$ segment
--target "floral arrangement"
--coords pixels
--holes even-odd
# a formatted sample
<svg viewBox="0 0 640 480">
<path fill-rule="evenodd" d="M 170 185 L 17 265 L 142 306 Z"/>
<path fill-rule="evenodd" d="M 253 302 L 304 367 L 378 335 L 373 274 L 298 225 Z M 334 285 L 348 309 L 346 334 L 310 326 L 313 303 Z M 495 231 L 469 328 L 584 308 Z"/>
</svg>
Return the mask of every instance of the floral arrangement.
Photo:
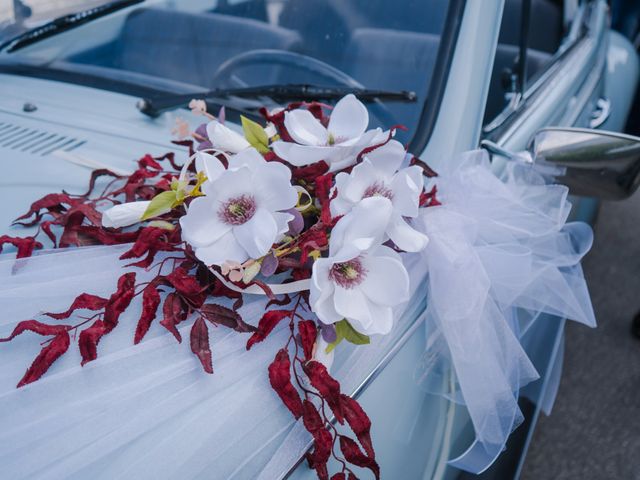
<svg viewBox="0 0 640 480">
<path fill-rule="evenodd" d="M 424 178 L 436 175 L 426 164 L 408 154 L 394 136 L 395 130 L 370 129 L 367 108 L 350 94 L 331 107 L 317 103 L 296 103 L 276 111 L 261 110 L 266 126 L 242 117 L 243 136 L 225 125 L 223 109 L 217 117 L 209 114 L 203 101 L 192 101 L 192 110 L 210 119 L 192 134 L 184 123 L 177 128 L 193 138 L 174 142 L 189 147 L 189 160 L 179 166 L 173 152 L 160 157 L 143 156 L 131 176 L 123 176 L 106 169 L 93 171 L 88 191 L 81 195 L 54 192 L 33 203 L 29 211 L 15 221 L 22 225 L 39 227 L 36 235 L 24 238 L 0 236 L 0 248 L 7 242 L 17 246 L 17 258 L 25 258 L 42 245 L 38 238 L 44 234 L 59 248 L 72 246 L 132 244 L 121 259 L 132 259 L 131 266 L 158 273 L 150 282 L 137 283 L 134 270 L 120 276 L 116 290 L 108 299 L 82 292 L 64 312 L 46 314 L 53 322 L 32 319 L 20 322 L 4 343 L 27 331 L 46 337 L 41 351 L 17 386 L 37 381 L 76 339 L 84 364 L 98 358 L 100 340 L 119 326 L 119 318 L 139 294 L 143 307 L 132 340 L 141 343 L 155 319 L 181 342 L 177 325 L 192 320 L 189 343 L 206 373 L 213 373 L 212 353 L 209 346 L 209 326 L 223 326 L 247 336 L 247 351 L 265 339 L 280 322 L 288 322 L 290 336 L 268 367 L 269 382 L 284 404 L 314 437 L 314 448 L 306 457 L 320 479 L 329 479 L 327 463 L 332 456 L 343 466 L 331 479 L 357 478 L 350 465 L 369 469 L 378 479 L 380 474 L 370 436 L 371 422 L 356 400 L 342 393 L 339 384 L 329 373 L 335 348 L 343 341 L 367 345 L 370 335 L 387 333 L 393 328 L 393 308 L 409 299 L 409 277 L 398 252 L 417 252 L 427 245 L 428 237 L 411 227 L 421 208 L 439 205 L 435 187 L 425 191 Z M 256 326 L 244 321 L 238 311 L 245 295 L 266 295 L 270 301 Z M 339 433 L 331 419 L 348 424 L 355 438 Z M 106 190 L 97 193 L 97 180 L 108 178 Z M 232 308 L 216 303 L 216 298 L 233 299 Z M 78 316 L 77 310 L 90 310 L 91 316 Z M 79 321 L 60 324 L 73 317 Z"/>
</svg>

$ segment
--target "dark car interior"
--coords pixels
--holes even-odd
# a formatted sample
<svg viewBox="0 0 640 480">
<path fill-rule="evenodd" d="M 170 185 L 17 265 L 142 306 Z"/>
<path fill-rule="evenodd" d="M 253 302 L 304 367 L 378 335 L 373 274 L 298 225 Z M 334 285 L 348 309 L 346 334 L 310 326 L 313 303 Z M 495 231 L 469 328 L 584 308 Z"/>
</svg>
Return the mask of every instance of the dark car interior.
<svg viewBox="0 0 640 480">
<path fill-rule="evenodd" d="M 448 0 L 398 0 L 403 5 L 385 0 L 297 0 L 279 1 L 280 9 L 275 17 L 268 7 L 275 1 L 249 0 L 232 3 L 222 0 L 207 12 L 190 12 L 164 7 L 138 8 L 127 16 L 117 37 L 106 44 L 91 48 L 62 60 L 91 69 L 108 69 L 111 75 L 141 75 L 172 80 L 205 88 L 239 86 L 220 84 L 215 73 L 230 60 L 246 52 L 265 49 L 299 53 L 319 60 L 339 69 L 367 88 L 416 91 L 419 104 L 424 102 L 435 63 L 449 4 Z M 532 77 L 543 68 L 560 44 L 564 29 L 561 0 L 532 0 L 528 57 L 528 78 Z M 490 120 L 505 107 L 505 75 L 514 67 L 518 54 L 522 0 L 507 0 L 493 72 L 485 119 Z M 269 65 L 268 59 L 258 59 L 231 72 L 243 85 L 252 86 L 279 83 L 329 83 L 308 69 L 290 65 Z M 385 106 L 395 119 L 402 119 L 411 128 L 418 120 L 422 109 L 410 104 L 394 103 Z"/>
<path fill-rule="evenodd" d="M 505 93 L 509 90 L 508 74 L 514 70 L 519 54 L 519 44 L 521 33 L 521 26 L 522 0 L 506 0 L 505 7 L 491 80 L 487 105 L 485 112 L 485 124 L 495 118 L 506 105 Z M 527 79 L 531 79 L 548 65 L 550 59 L 560 46 L 564 33 L 562 2 L 550 0 L 532 0 L 530 13 L 527 49 Z"/>
</svg>

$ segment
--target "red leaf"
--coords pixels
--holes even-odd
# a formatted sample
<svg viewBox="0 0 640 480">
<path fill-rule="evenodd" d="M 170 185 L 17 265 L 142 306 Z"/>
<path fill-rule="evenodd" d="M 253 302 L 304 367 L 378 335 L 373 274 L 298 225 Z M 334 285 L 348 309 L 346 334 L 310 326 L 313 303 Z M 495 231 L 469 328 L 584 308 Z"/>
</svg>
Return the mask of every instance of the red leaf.
<svg viewBox="0 0 640 480">
<path fill-rule="evenodd" d="M 36 381 L 44 375 L 55 361 L 68 350 L 70 343 L 69 333 L 65 330 L 57 334 L 48 345 L 43 348 L 26 372 L 24 376 L 20 381 L 17 386 L 18 389 L 23 386 Z"/>
<path fill-rule="evenodd" d="M 134 338 L 134 344 L 138 344 L 144 337 L 148 331 L 152 323 L 156 316 L 156 312 L 161 300 L 158 290 L 152 282 L 143 291 L 142 303 L 143 303 L 141 316 L 138 322 Z"/>
<path fill-rule="evenodd" d="M 191 350 L 199 359 L 205 371 L 210 374 L 213 374 L 212 359 L 212 354 L 210 349 L 208 328 L 203 318 L 204 317 L 198 317 L 191 328 L 190 341 Z"/>
<path fill-rule="evenodd" d="M 437 177 L 438 175 L 427 163 L 414 156 L 410 161 L 410 165 L 417 165 L 421 167 L 426 177 L 431 178 Z"/>
<path fill-rule="evenodd" d="M 180 333 L 177 329 L 176 326 L 186 319 L 188 314 L 186 309 L 187 307 L 177 293 L 169 293 L 165 299 L 163 306 L 163 320 L 159 323 L 172 333 L 178 342 L 182 343 L 182 338 Z"/>
<path fill-rule="evenodd" d="M 45 315 L 55 319 L 64 319 L 69 317 L 76 309 L 86 309 L 94 311 L 104 308 L 108 300 L 98 296 L 86 293 L 83 293 L 76 297 L 67 311 L 59 313 L 45 313 Z"/>
<path fill-rule="evenodd" d="M 280 321 L 287 317 L 291 316 L 293 312 L 289 310 L 270 310 L 263 315 L 260 320 L 256 331 L 249 339 L 245 348 L 249 350 L 253 345 L 262 341 L 266 338 Z"/>
<path fill-rule="evenodd" d="M 367 455 L 372 458 L 375 458 L 375 455 L 370 434 L 371 424 L 370 419 L 356 400 L 344 394 L 340 394 L 340 401 L 345 418 L 350 427 L 363 447 Z"/>
<path fill-rule="evenodd" d="M 304 180 L 309 182 L 313 181 L 318 177 L 324 174 L 329 170 L 329 166 L 325 161 L 321 161 L 302 167 L 296 167 L 292 168 L 292 178 Z"/>
<path fill-rule="evenodd" d="M 442 204 L 437 198 L 437 186 L 434 185 L 430 191 L 428 192 L 423 191 L 420 196 L 419 203 L 420 207 L 429 207 L 438 206 Z"/>
<path fill-rule="evenodd" d="M 13 237 L 6 235 L 2 235 L 0 238 L 0 252 L 2 252 L 4 244 L 11 244 L 17 248 L 17 253 L 16 258 L 21 258 L 30 257 L 36 248 L 42 248 L 42 244 L 36 240 L 32 237 L 23 238 L 17 237 Z"/>
<path fill-rule="evenodd" d="M 139 231 L 139 235 L 131 249 L 121 255 L 120 259 L 139 258 L 146 254 L 145 258 L 139 262 L 133 263 L 129 266 L 134 266 L 142 268 L 146 268 L 151 265 L 156 255 L 160 251 L 176 251 L 175 246 L 166 239 L 167 234 L 167 230 L 155 227 L 144 227 Z"/>
<path fill-rule="evenodd" d="M 316 340 L 317 332 L 317 327 L 315 322 L 310 320 L 307 320 L 298 322 L 298 328 L 300 335 L 301 344 L 303 349 L 305 360 L 310 360 L 312 356 L 313 348 Z"/>
<path fill-rule="evenodd" d="M 165 278 L 168 283 L 175 288 L 177 292 L 186 297 L 195 305 L 198 306 L 202 305 L 206 297 L 201 286 L 195 277 L 191 275 L 182 267 L 178 267 L 168 275 Z"/>
<path fill-rule="evenodd" d="M 99 169 L 92 171 L 88 191 L 80 196 L 82 197 L 87 197 L 94 191 L 95 185 L 97 179 L 103 176 L 108 176 L 116 178 L 123 178 L 122 176 L 115 173 L 107 169 Z"/>
<path fill-rule="evenodd" d="M 69 194 L 59 193 L 51 193 L 32 203 L 28 212 L 16 219 L 13 223 L 21 223 L 18 221 L 23 220 L 35 215 L 34 221 L 28 222 L 24 222 L 23 225 L 30 226 L 38 222 L 42 215 L 39 210 L 45 209 L 49 211 L 60 211 L 64 210 L 63 204 L 71 205 L 76 203 L 77 201 L 70 198 Z"/>
<path fill-rule="evenodd" d="M 162 166 L 149 154 L 147 154 L 140 159 L 138 161 L 139 168 L 162 170 Z"/>
<path fill-rule="evenodd" d="M 328 478 L 327 467 L 327 462 L 331 455 L 333 440 L 331 433 L 327 429 L 323 420 L 313 403 L 305 399 L 303 403 L 303 423 L 305 427 L 312 435 L 314 439 L 314 450 L 307 455 L 307 459 L 311 468 L 315 469 L 319 478 Z"/>
<path fill-rule="evenodd" d="M 83 366 L 87 363 L 96 359 L 97 357 L 97 346 L 102 337 L 109 331 L 102 320 L 96 320 L 91 326 L 80 333 L 78 343 L 79 348 L 82 358 L 81 365 Z"/>
<path fill-rule="evenodd" d="M 344 423 L 344 415 L 342 410 L 340 394 L 340 383 L 331 377 L 326 368 L 322 363 L 315 361 L 309 361 L 303 367 L 305 372 L 308 377 L 311 384 L 327 402 L 334 414 L 340 424 Z"/>
<path fill-rule="evenodd" d="M 26 320 L 18 323 L 9 337 L 4 338 L 0 338 L 0 342 L 7 342 L 12 340 L 17 336 L 27 331 L 30 331 L 42 336 L 55 335 L 65 332 L 71 327 L 67 325 L 48 325 L 35 320 Z"/>
<path fill-rule="evenodd" d="M 344 472 L 340 472 L 335 474 L 331 477 L 331 480 L 348 480 L 346 479 L 346 475 Z"/>
<path fill-rule="evenodd" d="M 205 318 L 207 320 L 213 323 L 225 326 L 241 333 L 252 332 L 256 331 L 257 328 L 244 322 L 242 318 L 237 312 L 223 306 L 215 304 L 205 304 L 200 308 L 200 312 Z"/>
<path fill-rule="evenodd" d="M 331 225 L 331 220 L 332 218 L 330 210 L 330 191 L 333 184 L 333 173 L 327 173 L 327 174 L 320 176 L 315 179 L 316 185 L 316 195 L 320 203 L 321 209 L 321 220 L 324 225 Z"/>
<path fill-rule="evenodd" d="M 345 436 L 339 436 L 341 450 L 346 460 L 354 465 L 371 470 L 377 480 L 380 478 L 380 469 L 375 459 L 366 456 L 360 449 L 355 441 Z"/>
<path fill-rule="evenodd" d="M 297 420 L 303 414 L 303 406 L 299 395 L 291 382 L 290 361 L 288 353 L 286 349 L 280 349 L 277 353 L 274 360 L 270 365 L 268 369 L 270 382 L 273 389 L 279 396 L 287 408 L 288 408 Z"/>
<path fill-rule="evenodd" d="M 119 317 L 126 309 L 129 305 L 134 296 L 135 282 L 135 273 L 130 272 L 121 276 L 118 281 L 117 291 L 111 295 L 105 308 L 104 319 L 104 324 L 107 329 L 107 333 L 117 326 Z"/>
</svg>

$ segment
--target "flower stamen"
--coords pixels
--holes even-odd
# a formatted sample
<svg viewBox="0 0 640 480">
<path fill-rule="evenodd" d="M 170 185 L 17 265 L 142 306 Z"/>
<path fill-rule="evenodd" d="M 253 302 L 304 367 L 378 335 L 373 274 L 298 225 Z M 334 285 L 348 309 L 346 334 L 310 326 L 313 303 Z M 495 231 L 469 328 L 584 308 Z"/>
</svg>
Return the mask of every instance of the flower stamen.
<svg viewBox="0 0 640 480">
<path fill-rule="evenodd" d="M 362 198 L 379 197 L 384 197 L 390 200 L 393 200 L 393 191 L 380 181 L 376 181 L 376 182 L 367 187 L 364 192 Z"/>
<path fill-rule="evenodd" d="M 329 278 L 341 287 L 348 289 L 353 288 L 361 284 L 366 277 L 367 271 L 363 265 L 359 256 L 346 262 L 336 263 L 332 266 L 329 272 Z"/>
<path fill-rule="evenodd" d="M 254 198 L 249 195 L 243 195 L 230 199 L 223 203 L 218 213 L 220 220 L 230 225 L 241 225 L 247 222 L 254 216 L 256 209 L 256 203 Z"/>
</svg>

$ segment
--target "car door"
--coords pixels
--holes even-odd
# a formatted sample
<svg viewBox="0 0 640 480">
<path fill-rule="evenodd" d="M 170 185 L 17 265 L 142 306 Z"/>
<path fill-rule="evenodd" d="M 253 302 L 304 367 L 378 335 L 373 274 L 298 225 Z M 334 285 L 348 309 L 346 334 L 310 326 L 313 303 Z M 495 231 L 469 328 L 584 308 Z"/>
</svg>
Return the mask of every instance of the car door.
<svg viewBox="0 0 640 480">
<path fill-rule="evenodd" d="M 559 46 L 527 81 L 523 81 L 520 90 L 516 88 L 509 91 L 509 71 L 498 73 L 500 86 L 508 87 L 503 92 L 505 106 L 494 116 L 485 116 L 482 137 L 509 151 L 525 150 L 538 129 L 549 126 L 565 126 L 622 130 L 631 104 L 638 76 L 638 62 L 631 45 L 609 29 L 609 17 L 608 6 L 604 0 L 581 1 L 564 26 L 565 34 Z M 535 425 L 541 409 L 549 409 L 558 387 L 562 365 L 565 320 L 546 315 L 522 336 L 523 345 L 541 377 L 521 391 L 520 404 L 526 420 L 512 435 L 505 451 L 495 464 L 479 478 L 518 478 Z M 572 218 L 592 222 L 595 218 L 598 202 L 595 198 L 573 197 Z M 498 172 L 506 160 L 494 156 L 493 165 Z M 546 58 L 534 51 L 534 62 L 528 62 L 528 66 Z M 487 110 L 490 108 L 492 92 L 490 88 Z M 498 44 L 496 59 L 501 52 Z M 499 82 L 492 82 L 493 88 Z"/>
</svg>

